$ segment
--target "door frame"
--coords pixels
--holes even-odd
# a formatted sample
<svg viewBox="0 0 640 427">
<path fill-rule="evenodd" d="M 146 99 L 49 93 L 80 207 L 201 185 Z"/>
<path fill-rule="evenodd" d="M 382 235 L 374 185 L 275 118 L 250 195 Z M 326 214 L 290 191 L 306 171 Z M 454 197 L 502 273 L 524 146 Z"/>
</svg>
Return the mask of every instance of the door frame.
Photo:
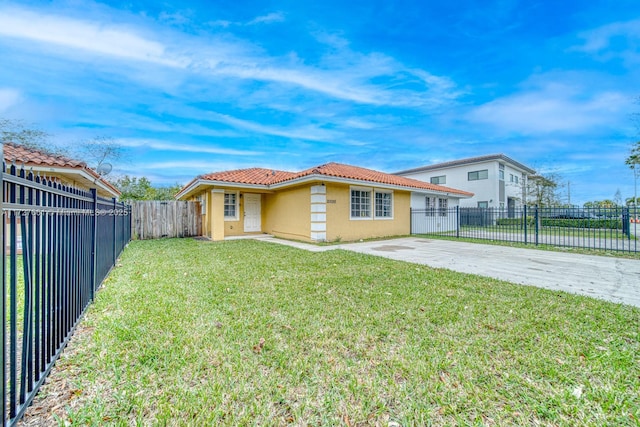
<svg viewBox="0 0 640 427">
<path fill-rule="evenodd" d="M 260 232 L 262 231 L 261 205 L 261 194 L 253 193 L 245 193 L 243 197 L 244 197 L 243 223 L 243 230 L 245 233 Z M 247 211 L 248 199 L 252 199 L 256 201 L 257 209 L 257 221 L 258 225 L 257 229 L 253 229 L 247 230 Z"/>
</svg>

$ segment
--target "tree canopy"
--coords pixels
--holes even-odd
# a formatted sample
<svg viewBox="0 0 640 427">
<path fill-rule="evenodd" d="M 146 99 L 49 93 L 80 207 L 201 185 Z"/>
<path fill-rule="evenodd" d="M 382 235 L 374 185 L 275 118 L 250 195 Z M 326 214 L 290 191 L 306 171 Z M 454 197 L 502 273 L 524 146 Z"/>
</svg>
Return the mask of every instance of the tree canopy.
<svg viewBox="0 0 640 427">
<path fill-rule="evenodd" d="M 552 173 L 545 173 L 547 174 L 542 174 L 530 176 L 527 181 L 528 182 L 526 190 L 528 203 L 542 207 L 553 207 L 561 205 L 560 197 L 557 191 L 561 188 L 559 175 Z"/>
<path fill-rule="evenodd" d="M 178 183 L 171 186 L 162 186 L 154 187 L 148 178 L 144 177 L 131 177 L 126 175 L 114 181 L 114 185 L 122 192 L 120 200 L 124 201 L 145 200 L 173 200 L 175 194 L 182 188 Z"/>
</svg>

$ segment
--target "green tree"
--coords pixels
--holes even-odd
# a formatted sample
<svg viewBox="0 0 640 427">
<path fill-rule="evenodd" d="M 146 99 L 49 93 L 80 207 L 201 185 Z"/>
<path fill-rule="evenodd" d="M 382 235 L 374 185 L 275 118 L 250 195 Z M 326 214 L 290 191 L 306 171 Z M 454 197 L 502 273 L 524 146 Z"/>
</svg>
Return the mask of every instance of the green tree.
<svg viewBox="0 0 640 427">
<path fill-rule="evenodd" d="M 638 197 L 634 204 L 634 198 L 632 197 L 628 198 L 625 201 L 626 206 L 629 207 L 635 206 L 636 203 L 640 203 L 640 197 Z"/>
<path fill-rule="evenodd" d="M 618 205 L 615 201 L 607 199 L 599 201 L 592 201 L 584 203 L 583 207 L 586 208 L 614 208 L 618 206 Z"/>
<path fill-rule="evenodd" d="M 629 155 L 625 161 L 625 164 L 635 171 L 640 165 L 640 141 L 633 144 Z"/>
<path fill-rule="evenodd" d="M 561 180 L 558 174 L 554 173 L 548 173 L 544 174 L 534 175 L 528 178 L 526 192 L 528 205 L 536 205 L 540 207 L 557 207 L 561 205 L 559 193 Z"/>
<path fill-rule="evenodd" d="M 143 200 L 173 200 L 175 195 L 182 187 L 178 184 L 171 186 L 164 186 L 154 187 L 148 178 L 144 177 L 137 178 L 126 175 L 125 176 L 116 180 L 114 184 L 122 193 L 120 200 L 124 201 Z"/>
</svg>

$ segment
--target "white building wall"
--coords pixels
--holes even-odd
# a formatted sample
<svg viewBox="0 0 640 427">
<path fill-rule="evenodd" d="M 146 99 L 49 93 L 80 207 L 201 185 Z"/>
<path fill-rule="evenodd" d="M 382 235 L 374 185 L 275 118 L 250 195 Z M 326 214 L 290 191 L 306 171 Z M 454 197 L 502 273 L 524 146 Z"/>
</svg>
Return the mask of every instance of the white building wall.
<svg viewBox="0 0 640 427">
<path fill-rule="evenodd" d="M 460 200 L 459 207 L 478 207 L 478 202 L 487 202 L 487 206 L 498 208 L 504 203 L 504 208 L 508 208 L 508 199 L 513 198 L 514 207 L 521 207 L 523 178 L 522 173 L 505 163 L 505 178 L 504 185 L 505 191 L 504 200 L 500 200 L 500 181 L 499 176 L 500 162 L 496 160 L 449 167 L 445 169 L 424 171 L 401 174 L 403 176 L 431 183 L 431 178 L 445 176 L 447 181 L 441 185 L 474 193 L 473 197 Z M 469 172 L 482 171 L 487 170 L 487 179 L 468 181 Z M 509 181 L 511 175 L 518 176 L 518 183 Z"/>
<path fill-rule="evenodd" d="M 445 195 L 431 194 L 413 192 L 411 195 L 411 207 L 412 211 L 411 234 L 424 234 L 428 232 L 447 231 L 455 231 L 457 224 L 456 225 L 455 209 L 459 204 L 459 198 L 450 198 Z M 436 209 L 434 215 L 430 216 L 426 216 L 426 197 L 444 198 L 447 199 L 447 210 L 445 216 Z"/>
</svg>

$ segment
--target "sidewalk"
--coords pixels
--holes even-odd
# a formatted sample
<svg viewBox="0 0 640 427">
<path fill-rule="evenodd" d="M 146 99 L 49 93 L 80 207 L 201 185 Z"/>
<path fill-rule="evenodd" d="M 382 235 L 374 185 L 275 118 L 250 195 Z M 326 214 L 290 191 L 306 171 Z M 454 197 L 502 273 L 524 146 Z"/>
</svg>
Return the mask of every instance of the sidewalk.
<svg viewBox="0 0 640 427">
<path fill-rule="evenodd" d="M 553 290 L 558 290 L 640 307 L 640 261 L 635 260 L 593 255 L 587 255 L 463 242 L 410 237 L 390 240 L 323 246 L 290 241 L 268 237 L 259 240 L 288 245 L 316 252 L 339 249 L 347 250 L 462 272 L 495 278 L 518 284 L 530 285 Z"/>
</svg>

